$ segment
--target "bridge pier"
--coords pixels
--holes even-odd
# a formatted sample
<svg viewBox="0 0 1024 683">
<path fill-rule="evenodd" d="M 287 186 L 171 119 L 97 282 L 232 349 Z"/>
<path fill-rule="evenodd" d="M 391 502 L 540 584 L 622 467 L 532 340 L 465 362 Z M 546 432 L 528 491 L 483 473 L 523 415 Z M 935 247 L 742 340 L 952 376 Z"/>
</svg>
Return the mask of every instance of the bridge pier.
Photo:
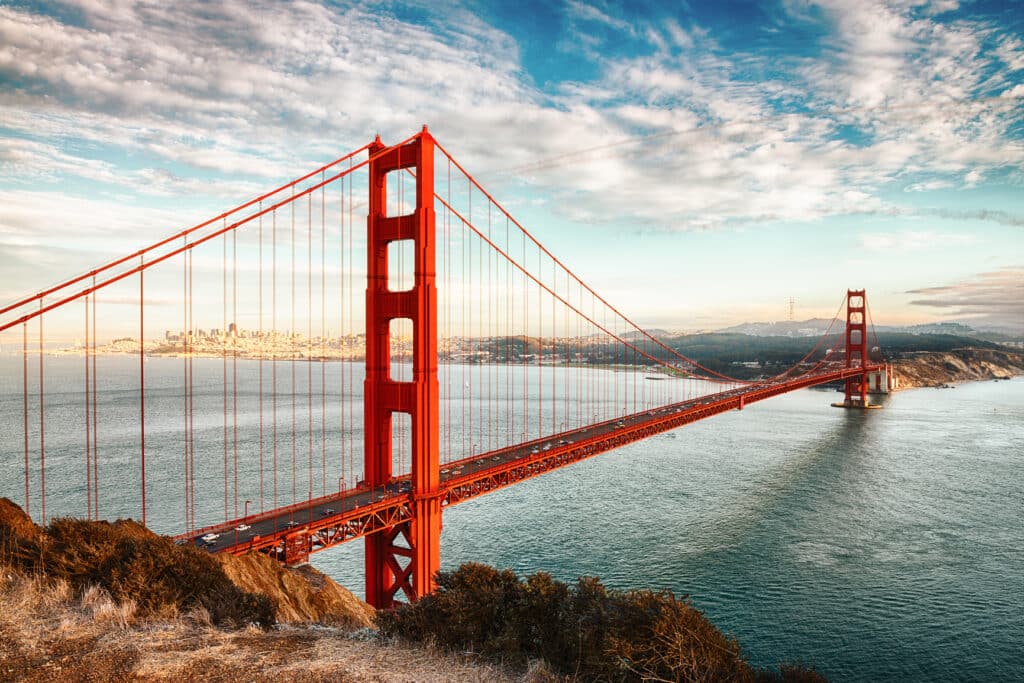
<svg viewBox="0 0 1024 683">
<path fill-rule="evenodd" d="M 434 590 L 434 577 L 440 566 L 440 498 L 437 341 L 437 293 L 435 279 L 434 142 L 426 127 L 411 143 L 388 150 L 378 139 L 370 146 L 368 236 L 368 273 L 366 296 L 366 375 L 364 391 L 365 484 L 372 488 L 384 487 L 392 481 L 392 416 L 395 412 L 410 414 L 412 426 L 411 461 L 413 519 L 383 532 L 369 535 L 365 540 L 366 600 L 378 609 L 393 607 L 401 591 L 410 602 Z M 391 379 L 390 324 L 397 319 L 410 319 L 413 330 L 413 381 L 401 382 Z M 416 208 L 406 216 L 387 216 L 387 174 L 415 168 Z M 414 285 L 409 291 L 389 290 L 388 246 L 391 242 L 412 241 L 414 253 Z"/>
</svg>

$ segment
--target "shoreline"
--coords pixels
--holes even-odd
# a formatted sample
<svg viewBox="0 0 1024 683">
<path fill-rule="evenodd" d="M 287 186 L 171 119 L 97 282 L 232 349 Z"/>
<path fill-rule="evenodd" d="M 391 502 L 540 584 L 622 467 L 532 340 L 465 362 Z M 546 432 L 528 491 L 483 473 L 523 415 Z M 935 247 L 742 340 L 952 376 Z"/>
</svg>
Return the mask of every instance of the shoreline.
<svg viewBox="0 0 1024 683">
<path fill-rule="evenodd" d="M 1024 353 L 1012 350 L 966 347 L 947 351 L 925 352 L 909 352 L 891 361 L 898 385 L 893 392 L 916 388 L 943 388 L 974 381 L 1006 380 L 1024 375 Z M 334 362 L 357 363 L 365 361 L 362 355 L 303 355 L 268 354 L 260 356 L 203 351 L 190 353 L 144 352 L 145 358 L 185 359 L 190 358 L 202 358 L 273 362 L 290 361 L 329 363 Z M 671 374 L 643 365 L 602 364 L 598 366 L 592 365 L 585 367 L 599 367 L 615 371 L 633 370 L 639 372 L 665 374 L 651 379 L 669 379 Z M 69 356 L 81 357 L 87 355 L 83 349 L 67 348 L 42 351 L 43 355 L 54 357 Z M 98 350 L 98 353 L 88 355 L 115 357 L 138 357 L 138 350 Z M 395 356 L 392 361 L 407 362 L 411 357 Z M 40 354 L 38 349 L 28 349 L 29 356 Z M 577 363 L 565 363 L 563 367 L 579 367 Z M 518 366 L 531 363 L 495 363 Z M 483 363 L 464 363 L 472 366 Z"/>
<path fill-rule="evenodd" d="M 953 349 L 947 352 L 916 352 L 911 356 L 893 360 L 894 374 L 899 383 L 896 391 L 917 388 L 947 388 L 968 382 L 1000 380 L 1007 380 L 1024 375 L 1024 354 L 1008 350 L 972 348 Z"/>
</svg>

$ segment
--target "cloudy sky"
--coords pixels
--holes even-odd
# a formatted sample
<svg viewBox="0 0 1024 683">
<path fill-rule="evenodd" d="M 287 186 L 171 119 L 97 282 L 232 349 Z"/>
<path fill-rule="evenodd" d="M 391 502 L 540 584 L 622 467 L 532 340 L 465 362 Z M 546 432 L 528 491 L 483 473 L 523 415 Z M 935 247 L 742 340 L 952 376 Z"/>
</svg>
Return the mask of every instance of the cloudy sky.
<svg viewBox="0 0 1024 683">
<path fill-rule="evenodd" d="M 425 124 L 541 241 L 611 301 L 644 325 L 688 330 L 785 317 L 792 296 L 798 317 L 831 316 L 846 287 L 867 288 L 877 322 L 896 324 L 951 319 L 1024 326 L 1024 14 L 1019 0 L 832 0 L 561 2 L 132 2 L 92 0 L 41 3 L 0 1 L 0 300 L 8 301 L 204 219 L 366 143 L 378 132 L 387 141 L 401 140 Z"/>
</svg>

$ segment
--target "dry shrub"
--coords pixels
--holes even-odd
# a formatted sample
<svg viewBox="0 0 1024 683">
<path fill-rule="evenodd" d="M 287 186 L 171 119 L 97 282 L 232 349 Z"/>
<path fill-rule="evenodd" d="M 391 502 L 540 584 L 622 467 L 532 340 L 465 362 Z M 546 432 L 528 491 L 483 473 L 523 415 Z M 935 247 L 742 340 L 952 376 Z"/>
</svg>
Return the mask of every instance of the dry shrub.
<svg viewBox="0 0 1024 683">
<path fill-rule="evenodd" d="M 720 632 L 685 598 L 679 599 L 669 592 L 607 590 L 596 577 L 582 577 L 572 587 L 554 580 L 547 573 L 538 573 L 521 580 L 511 571 L 500 571 L 482 564 L 468 563 L 452 573 L 439 573 L 437 592 L 409 605 L 379 615 L 381 635 L 431 642 L 456 651 L 472 650 L 497 661 L 526 665 L 530 660 L 543 659 L 551 669 L 550 676 L 563 675 L 586 681 L 815 681 L 823 680 L 816 672 L 797 666 L 785 666 L 778 670 L 755 670 L 743 658 L 738 643 Z"/>
<path fill-rule="evenodd" d="M 178 546 L 169 538 L 157 536 L 130 520 L 112 523 L 56 518 L 44 531 L 35 526 L 19 508 L 4 498 L 0 502 L 0 545 L 5 563 L 20 572 L 65 582 L 77 591 L 86 591 L 93 587 L 102 588 L 119 607 L 133 603 L 131 611 L 143 616 L 200 608 L 207 611 L 212 622 L 219 625 L 242 625 L 253 623 L 266 627 L 274 623 L 273 610 L 266 596 L 241 591 L 228 579 L 217 560 L 204 551 L 187 545 Z M 111 608 L 103 614 L 120 619 Z"/>
</svg>

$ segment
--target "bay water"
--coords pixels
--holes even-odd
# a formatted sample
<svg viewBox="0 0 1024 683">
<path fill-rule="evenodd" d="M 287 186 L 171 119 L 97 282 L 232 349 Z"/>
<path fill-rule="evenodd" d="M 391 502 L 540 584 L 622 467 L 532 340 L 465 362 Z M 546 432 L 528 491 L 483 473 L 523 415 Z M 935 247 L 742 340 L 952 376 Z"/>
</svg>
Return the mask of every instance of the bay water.
<svg viewBox="0 0 1024 683">
<path fill-rule="evenodd" d="M 813 665 L 832 680 L 1021 680 L 1024 676 L 1024 379 L 966 384 L 949 389 L 913 389 L 884 398 L 883 410 L 851 411 L 829 407 L 836 393 L 805 389 L 639 442 L 446 510 L 442 535 L 443 569 L 474 560 L 526 573 L 543 570 L 566 582 L 584 574 L 598 576 L 608 587 L 665 589 L 686 596 L 722 630 L 736 637 L 752 662 L 760 666 L 795 660 Z M 181 531 L 181 429 L 180 360 L 154 358 L 147 362 L 147 447 L 150 526 L 163 534 Z M 101 517 L 137 517 L 137 392 L 132 389 L 131 359 L 109 359 L 100 393 Z M 47 486 L 49 514 L 83 514 L 85 506 L 82 391 L 72 388 L 82 360 L 71 356 L 47 361 Z M 24 502 L 21 357 L 0 357 L 0 495 Z M 358 594 L 363 591 L 362 541 L 314 554 L 312 563 Z M 199 439 L 217 440 L 221 431 L 221 384 L 217 377 L 197 390 Z M 216 515 L 223 501 L 219 457 L 197 465 L 200 517 Z M 239 437 L 242 453 L 255 447 L 258 416 L 251 394 L 240 399 Z M 331 431 L 350 414 L 349 429 L 361 432 L 360 396 L 337 396 L 330 409 Z M 242 496 L 251 500 L 253 471 L 242 466 Z M 35 458 L 38 433 L 33 411 L 29 440 Z M 33 458 L 29 486 L 37 492 L 40 478 Z M 351 371 L 346 364 L 328 364 L 331 374 Z M 196 359 L 196 363 L 220 366 L 219 359 Z M 250 375 L 255 362 L 238 363 Z"/>
</svg>

